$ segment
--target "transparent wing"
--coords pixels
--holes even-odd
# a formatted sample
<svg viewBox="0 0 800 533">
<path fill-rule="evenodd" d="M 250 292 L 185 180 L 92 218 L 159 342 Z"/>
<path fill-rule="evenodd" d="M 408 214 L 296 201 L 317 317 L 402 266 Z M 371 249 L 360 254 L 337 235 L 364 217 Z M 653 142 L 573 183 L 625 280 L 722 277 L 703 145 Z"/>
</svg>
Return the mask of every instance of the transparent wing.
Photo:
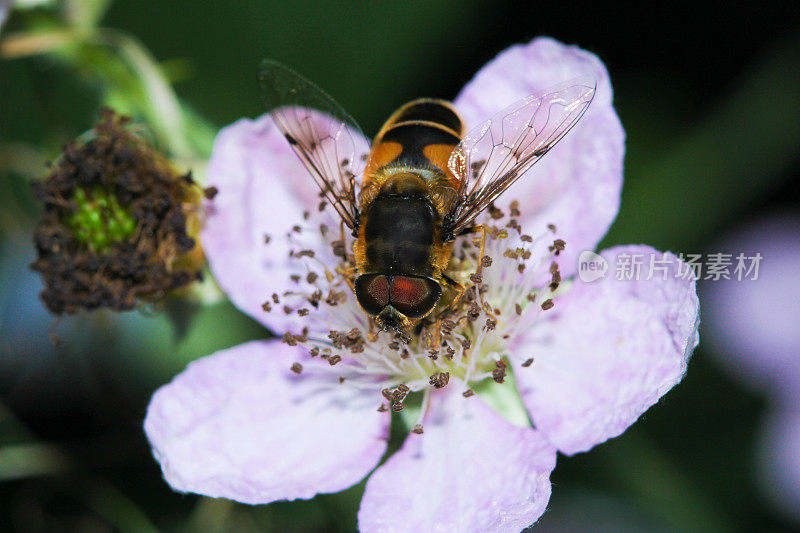
<svg viewBox="0 0 800 533">
<path fill-rule="evenodd" d="M 259 77 L 263 99 L 274 121 L 321 190 L 325 199 L 334 207 L 348 227 L 354 230 L 358 219 L 357 194 L 369 149 L 369 144 L 355 121 L 324 91 L 296 72 L 268 58 L 262 62 Z"/>
<path fill-rule="evenodd" d="M 542 92 L 528 96 L 496 114 L 468 133 L 454 150 L 448 161 L 448 167 L 462 182 L 459 200 L 451 216 L 452 223 L 451 230 L 454 236 L 471 226 L 475 218 L 558 142 L 577 122 L 583 115 L 594 97 L 596 84 L 593 75 L 574 79 Z"/>
</svg>

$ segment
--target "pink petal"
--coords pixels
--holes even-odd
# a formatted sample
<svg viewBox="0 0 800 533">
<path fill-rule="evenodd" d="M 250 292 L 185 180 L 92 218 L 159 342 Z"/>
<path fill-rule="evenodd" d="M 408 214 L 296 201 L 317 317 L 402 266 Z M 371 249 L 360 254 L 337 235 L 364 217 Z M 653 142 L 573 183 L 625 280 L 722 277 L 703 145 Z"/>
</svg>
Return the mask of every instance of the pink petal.
<svg viewBox="0 0 800 533">
<path fill-rule="evenodd" d="M 219 192 L 210 205 L 210 212 L 201 235 L 202 243 L 216 281 L 237 307 L 279 334 L 289 330 L 299 331 L 306 323 L 293 314 L 287 315 L 281 312 L 281 306 L 267 314 L 261 307 L 275 293 L 281 295 L 288 290 L 297 290 L 298 286 L 288 278 L 294 273 L 305 279 L 307 271 L 303 264 L 317 265 L 306 259 L 290 258 L 287 236 L 290 232 L 295 243 L 291 249 L 311 249 L 324 264 L 332 267 L 337 264 L 329 245 L 320 235 L 319 224 L 324 221 L 338 235 L 338 218 L 334 223 L 328 213 L 318 213 L 319 189 L 302 165 L 268 114 L 254 120 L 243 119 L 223 129 L 217 137 L 208 169 L 208 184 L 217 187 Z M 298 234 L 291 230 L 297 224 L 311 229 Z M 309 211 L 310 219 L 304 222 L 303 211 Z M 265 245 L 265 235 L 271 238 Z"/>
<path fill-rule="evenodd" d="M 606 276 L 589 283 L 576 279 L 569 292 L 555 300 L 556 306 L 545 314 L 526 334 L 525 340 L 515 350 L 522 358 L 533 357 L 535 361 L 532 367 L 515 369 L 515 376 L 524 402 L 536 427 L 562 452 L 572 454 L 590 449 L 597 444 L 620 434 L 683 377 L 690 354 L 698 341 L 698 300 L 693 279 L 677 278 L 679 260 L 671 254 L 662 254 L 645 245 L 610 248 L 601 254 L 610 266 Z M 626 255 L 641 257 L 643 264 L 639 280 L 617 279 L 617 270 Z M 656 261 L 666 260 L 664 273 L 655 269 L 652 279 L 647 280 L 651 253 Z"/>
<path fill-rule="evenodd" d="M 545 510 L 551 491 L 549 476 L 555 465 L 555 451 L 535 429 L 513 426 L 496 414 L 477 397 L 463 398 L 457 385 L 452 382 L 445 393 L 434 396 L 431 409 L 424 421 L 424 435 L 410 434 L 402 448 L 374 473 L 368 481 L 358 517 L 360 531 L 365 532 L 437 531 L 482 532 L 519 531 L 535 522 Z"/>
<path fill-rule="evenodd" d="M 300 376 L 289 370 L 293 362 L 300 360 L 301 351 L 276 341 L 256 341 L 222 351 L 193 363 L 170 383 L 156 392 L 148 408 L 145 430 L 167 481 L 175 490 L 231 499 L 253 504 L 285 499 L 310 498 L 319 493 L 337 492 L 357 483 L 376 465 L 385 451 L 389 420 L 388 414 L 376 412 L 377 401 L 374 392 L 366 394 L 338 382 L 335 374 L 314 372 L 315 360 L 302 362 L 306 368 Z"/>
<path fill-rule="evenodd" d="M 623 175 L 624 141 L 625 135 L 612 103 L 613 93 L 606 68 L 596 56 L 575 46 L 568 46 L 549 38 L 537 38 L 527 44 L 514 46 L 504 51 L 488 64 L 465 87 L 454 103 L 469 126 L 473 127 L 514 102 L 532 94 L 582 75 L 593 74 L 597 80 L 597 92 L 589 109 L 577 125 L 539 162 L 504 194 L 502 205 L 514 199 L 520 200 L 522 230 L 533 235 L 540 233 L 549 222 L 558 227 L 556 236 L 566 240 L 567 246 L 560 263 L 562 274 L 568 278 L 573 272 L 581 250 L 594 250 L 618 213 Z"/>
</svg>

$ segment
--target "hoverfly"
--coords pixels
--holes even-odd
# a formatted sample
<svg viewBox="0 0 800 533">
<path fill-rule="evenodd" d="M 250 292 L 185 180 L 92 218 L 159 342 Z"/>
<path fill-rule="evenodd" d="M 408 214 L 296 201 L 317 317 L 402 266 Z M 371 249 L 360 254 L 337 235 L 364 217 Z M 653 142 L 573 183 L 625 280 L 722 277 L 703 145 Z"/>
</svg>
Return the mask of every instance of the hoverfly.
<svg viewBox="0 0 800 533">
<path fill-rule="evenodd" d="M 428 98 L 411 101 L 394 112 L 380 130 L 369 148 L 355 121 L 328 94 L 296 72 L 272 60 L 263 61 L 260 71 L 261 94 L 273 119 L 321 191 L 321 196 L 332 205 L 354 237 L 355 268 L 349 282 L 363 311 L 375 317 L 382 328 L 400 330 L 419 323 L 443 303 L 442 294 L 449 287 L 461 294 L 463 287 L 445 274 L 452 256 L 456 237 L 482 231 L 485 243 L 486 229 L 474 223 L 476 217 L 559 141 L 585 113 L 595 94 L 595 79 L 591 76 L 573 79 L 557 87 L 527 97 L 506 108 L 465 134 L 463 121 L 449 101 Z"/>
</svg>

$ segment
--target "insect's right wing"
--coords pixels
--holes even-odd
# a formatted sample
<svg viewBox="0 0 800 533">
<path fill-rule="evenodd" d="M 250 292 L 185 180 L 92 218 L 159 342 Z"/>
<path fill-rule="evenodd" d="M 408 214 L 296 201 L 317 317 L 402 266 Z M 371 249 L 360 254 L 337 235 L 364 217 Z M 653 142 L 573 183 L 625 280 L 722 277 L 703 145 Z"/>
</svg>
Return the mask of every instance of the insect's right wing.
<svg viewBox="0 0 800 533">
<path fill-rule="evenodd" d="M 595 94 L 595 80 L 593 76 L 585 76 L 565 82 L 561 85 L 527 97 L 504 109 L 469 132 L 455 148 L 448 162 L 448 166 L 455 176 L 459 177 L 462 184 L 458 201 L 452 214 L 449 230 L 453 235 L 458 235 L 469 228 L 477 216 L 568 133 L 586 111 Z"/>
<path fill-rule="evenodd" d="M 268 58 L 262 62 L 259 77 L 263 99 L 274 121 L 323 193 L 324 197 L 335 209 L 349 228 L 354 229 L 358 220 L 357 191 L 369 149 L 369 144 L 355 121 L 324 91 L 296 72 Z"/>
</svg>

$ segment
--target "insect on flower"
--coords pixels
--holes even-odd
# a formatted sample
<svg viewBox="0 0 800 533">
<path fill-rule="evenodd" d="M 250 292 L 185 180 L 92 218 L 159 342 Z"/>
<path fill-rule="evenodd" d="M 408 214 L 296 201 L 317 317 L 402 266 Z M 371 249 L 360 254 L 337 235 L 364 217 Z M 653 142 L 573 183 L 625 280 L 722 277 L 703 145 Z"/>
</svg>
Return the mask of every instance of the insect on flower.
<svg viewBox="0 0 800 533">
<path fill-rule="evenodd" d="M 488 227 L 474 223 L 478 215 L 491 206 L 495 200 L 563 138 L 585 113 L 595 94 L 595 80 L 591 75 L 577 78 L 515 102 L 465 134 L 463 121 L 449 101 L 425 98 L 408 102 L 392 114 L 377 134 L 368 153 L 360 153 L 356 139 L 365 138 L 354 120 L 325 92 L 294 71 L 274 61 L 265 60 L 260 71 L 263 98 L 275 122 L 317 185 L 324 200 L 331 204 L 354 237 L 353 260 L 343 272 L 362 309 L 375 318 L 383 329 L 405 330 L 427 319 L 442 319 L 450 308 L 461 301 L 466 288 L 447 273 L 457 236 L 480 234 L 475 276 L 480 280 Z M 334 119 L 324 123 L 316 118 L 321 111 Z"/>
<path fill-rule="evenodd" d="M 578 276 L 580 250 L 594 250 L 619 210 L 625 135 L 613 106 L 612 88 L 603 62 L 589 52 L 544 37 L 506 50 L 482 69 L 454 100 L 463 122 L 448 104 L 437 101 L 414 102 L 395 113 L 372 149 L 349 117 L 323 92 L 282 66 L 266 62 L 262 75 L 271 116 L 240 120 L 219 132 L 208 168 L 208 182 L 220 191 L 209 207 L 201 238 L 212 274 L 233 303 L 279 336 L 228 348 L 195 362 L 152 397 L 144 427 L 166 480 L 175 489 L 256 504 L 340 491 L 369 476 L 358 515 L 359 531 L 518 531 L 534 523 L 547 507 L 557 450 L 571 456 L 620 434 L 680 379 L 697 340 L 697 298 L 693 280 L 678 279 L 679 259 L 645 246 L 615 247 L 598 254 L 611 265 L 624 253 L 664 260 L 668 276 L 619 281 L 613 274 L 587 283 Z M 517 181 L 513 194 L 523 201 L 492 202 L 587 111 L 580 122 L 526 178 Z M 402 447 L 376 468 L 386 453 L 392 417 L 402 418 L 410 432 Z M 415 327 L 375 330 L 375 321 L 388 305 Z M 418 235 L 415 223 L 428 227 L 430 241 L 398 244 L 400 231 Z M 461 139 L 463 123 L 470 129 L 498 109 L 533 93 Z M 572 82 L 542 93 L 535 91 L 590 71 L 598 82 Z M 379 239 L 369 239 L 370 224 L 378 224 Z M 298 154 L 315 181 L 296 163 Z M 426 271 L 398 271 L 410 264 Z M 383 245 L 370 257 L 369 243 Z M 479 221 L 487 229 L 468 232 Z M 421 223 L 409 215 L 426 213 Z"/>
</svg>

